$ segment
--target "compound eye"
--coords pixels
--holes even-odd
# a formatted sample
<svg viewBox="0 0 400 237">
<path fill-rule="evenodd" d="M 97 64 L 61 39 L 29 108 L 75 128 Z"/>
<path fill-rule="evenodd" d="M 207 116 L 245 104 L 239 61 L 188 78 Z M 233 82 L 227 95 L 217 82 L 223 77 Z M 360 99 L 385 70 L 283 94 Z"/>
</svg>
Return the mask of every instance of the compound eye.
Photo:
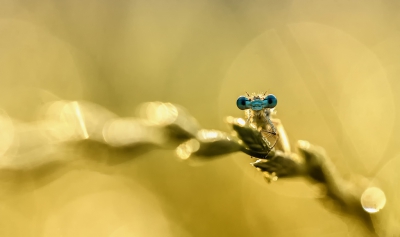
<svg viewBox="0 0 400 237">
<path fill-rule="evenodd" d="M 274 108 L 277 104 L 277 99 L 274 95 L 270 94 L 264 99 L 265 108 Z"/>
<path fill-rule="evenodd" d="M 237 100 L 237 107 L 241 110 L 249 109 L 248 108 L 248 106 L 247 106 L 249 102 L 250 102 L 248 98 L 244 96 L 240 96 Z"/>
</svg>

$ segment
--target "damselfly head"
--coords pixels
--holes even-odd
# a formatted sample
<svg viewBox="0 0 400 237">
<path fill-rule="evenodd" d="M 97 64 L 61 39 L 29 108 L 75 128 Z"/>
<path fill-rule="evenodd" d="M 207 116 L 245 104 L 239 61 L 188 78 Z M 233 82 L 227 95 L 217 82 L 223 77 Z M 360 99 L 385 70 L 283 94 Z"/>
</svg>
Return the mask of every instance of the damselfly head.
<svg viewBox="0 0 400 237">
<path fill-rule="evenodd" d="M 250 95 L 246 92 L 247 96 L 240 96 L 237 100 L 237 107 L 242 110 L 251 109 L 255 111 L 258 111 L 267 108 L 274 108 L 277 104 L 277 98 L 272 94 L 268 94 L 266 97 L 266 92 L 263 94 L 258 94 L 252 93 L 254 94 Z"/>
</svg>

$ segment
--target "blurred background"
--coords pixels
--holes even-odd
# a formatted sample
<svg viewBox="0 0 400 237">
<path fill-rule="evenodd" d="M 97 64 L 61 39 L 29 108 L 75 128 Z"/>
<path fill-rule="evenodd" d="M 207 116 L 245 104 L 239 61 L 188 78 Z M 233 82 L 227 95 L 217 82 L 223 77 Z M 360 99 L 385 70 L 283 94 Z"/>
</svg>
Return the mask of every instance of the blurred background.
<svg viewBox="0 0 400 237">
<path fill-rule="evenodd" d="M 280 180 L 268 186 L 261 174 L 248 164 L 253 161 L 241 152 L 196 166 L 180 161 L 172 150 L 156 150 L 138 155 L 128 151 L 116 153 L 104 146 L 74 147 L 66 150 L 49 148 L 53 141 L 42 137 L 40 128 L 43 108 L 51 101 L 70 100 L 85 100 L 119 117 L 134 117 L 139 104 L 148 101 L 167 101 L 184 106 L 204 128 L 229 131 L 223 121 L 226 116 L 244 116 L 236 107 L 236 98 L 246 92 L 269 92 L 278 96 L 277 117 L 281 119 L 292 143 L 301 138 L 324 147 L 343 175 L 360 174 L 381 185 L 389 200 L 384 210 L 394 222 L 400 221 L 397 187 L 400 178 L 396 170 L 400 168 L 398 148 L 400 124 L 395 121 L 400 106 L 400 46 L 400 2 L 393 0 L 374 1 L 300 0 L 232 1 L 89 0 L 85 1 L 69 0 L 0 0 L 0 156 L 0 236 L 110 236 L 114 237 L 139 236 L 367 236 L 356 220 L 340 215 L 318 202 L 319 189 L 302 179 Z M 125 160 L 112 164 L 103 160 Z"/>
</svg>

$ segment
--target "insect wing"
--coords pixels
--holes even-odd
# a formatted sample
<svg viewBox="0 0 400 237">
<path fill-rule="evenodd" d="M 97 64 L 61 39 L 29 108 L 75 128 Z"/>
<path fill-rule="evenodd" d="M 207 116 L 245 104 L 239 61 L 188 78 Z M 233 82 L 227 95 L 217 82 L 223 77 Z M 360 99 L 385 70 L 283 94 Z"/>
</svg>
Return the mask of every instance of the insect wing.
<svg viewBox="0 0 400 237">
<path fill-rule="evenodd" d="M 277 129 L 273 129 L 273 127 L 269 124 L 267 124 L 265 129 L 262 130 L 261 133 L 266 143 L 270 150 L 274 148 L 279 139 L 279 135 L 276 130 Z"/>
</svg>

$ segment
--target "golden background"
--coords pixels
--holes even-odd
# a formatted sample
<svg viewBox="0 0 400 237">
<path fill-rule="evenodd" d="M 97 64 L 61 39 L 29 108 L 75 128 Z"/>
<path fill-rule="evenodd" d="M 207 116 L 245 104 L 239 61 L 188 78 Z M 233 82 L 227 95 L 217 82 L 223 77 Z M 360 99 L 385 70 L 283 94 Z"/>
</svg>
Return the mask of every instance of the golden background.
<svg viewBox="0 0 400 237">
<path fill-rule="evenodd" d="M 58 99 L 91 101 L 123 117 L 135 116 L 135 110 L 144 101 L 167 101 L 185 106 L 204 128 L 228 131 L 223 122 L 225 116 L 244 116 L 235 106 L 237 97 L 245 92 L 267 91 L 278 96 L 277 117 L 281 119 L 292 142 L 301 139 L 323 146 L 343 174 L 361 174 L 384 185 L 388 197 L 387 210 L 396 210 L 396 192 L 399 180 L 398 149 L 400 123 L 395 120 L 400 103 L 400 4 L 396 1 L 342 1 L 288 0 L 248 1 L 163 1 L 157 0 L 109 1 L 46 0 L 38 1 L 0 0 L 0 109 L 15 123 L 34 123 L 44 102 Z M 251 160 L 240 152 L 196 167 L 180 161 L 172 151 L 158 150 L 138 155 L 113 153 L 106 149 L 97 150 L 76 148 L 68 151 L 59 151 L 47 158 L 40 148 L 35 154 L 35 162 L 75 157 L 74 161 L 58 166 L 47 166 L 35 171 L 10 171 L 0 166 L 0 236 L 85 236 L 277 236 L 367 236 L 357 222 L 330 211 L 318 202 L 316 188 L 301 179 L 286 180 L 280 179 L 269 186 L 250 164 Z M 30 164 L 30 153 L 15 161 L 12 154 L 18 153 L 21 141 L 2 135 L 0 139 L 0 155 L 9 162 Z M 124 155 L 129 161 L 111 165 L 101 161 Z M 20 133 L 36 133 L 32 129 L 21 127 Z M 399 212 L 394 212 L 392 221 L 399 221 Z M 9 128 L 4 121 L 1 130 L 5 131 Z M 22 144 L 35 145 L 33 139 Z"/>
</svg>

